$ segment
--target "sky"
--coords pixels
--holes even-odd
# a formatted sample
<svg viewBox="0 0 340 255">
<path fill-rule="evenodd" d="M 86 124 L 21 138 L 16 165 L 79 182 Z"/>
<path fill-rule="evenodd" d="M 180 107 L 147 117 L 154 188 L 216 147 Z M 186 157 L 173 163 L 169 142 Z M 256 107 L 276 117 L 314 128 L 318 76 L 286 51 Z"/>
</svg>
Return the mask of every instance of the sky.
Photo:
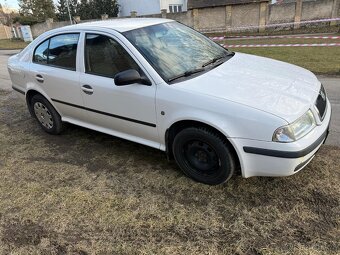
<svg viewBox="0 0 340 255">
<path fill-rule="evenodd" d="M 18 9 L 19 8 L 18 3 L 18 1 L 16 0 L 0 0 L 0 4 L 3 6 L 8 6 L 6 7 Z"/>
<path fill-rule="evenodd" d="M 0 4 L 3 6 L 9 7 L 10 8 L 19 9 L 18 2 L 18 0 L 0 0 Z M 55 4 L 57 1 L 58 0 L 54 0 Z"/>
</svg>

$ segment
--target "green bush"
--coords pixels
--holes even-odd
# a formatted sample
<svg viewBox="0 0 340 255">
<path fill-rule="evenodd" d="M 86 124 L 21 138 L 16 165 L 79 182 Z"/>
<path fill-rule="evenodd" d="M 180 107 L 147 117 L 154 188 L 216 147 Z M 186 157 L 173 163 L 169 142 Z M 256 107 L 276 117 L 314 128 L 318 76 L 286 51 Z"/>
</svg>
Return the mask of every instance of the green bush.
<svg viewBox="0 0 340 255">
<path fill-rule="evenodd" d="M 40 22 L 38 19 L 32 16 L 18 16 L 14 18 L 13 19 L 13 23 L 16 23 L 17 22 L 21 24 L 22 25 L 33 25 Z"/>
</svg>

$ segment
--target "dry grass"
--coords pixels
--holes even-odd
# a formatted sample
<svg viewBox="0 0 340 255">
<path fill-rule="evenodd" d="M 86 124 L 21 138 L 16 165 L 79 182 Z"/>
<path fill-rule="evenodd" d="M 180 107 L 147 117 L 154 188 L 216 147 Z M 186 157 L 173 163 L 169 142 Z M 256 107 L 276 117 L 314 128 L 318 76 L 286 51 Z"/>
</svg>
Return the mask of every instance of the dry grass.
<svg viewBox="0 0 340 255">
<path fill-rule="evenodd" d="M 168 163 L 163 153 L 147 147 L 71 125 L 61 136 L 51 136 L 43 132 L 29 115 L 24 104 L 11 92 L 0 91 L 0 254 L 181 254 L 236 254 L 240 255 L 313 254 L 340 254 L 339 215 L 339 191 L 340 148 L 324 146 L 318 155 L 304 171 L 287 178 L 256 178 L 244 179 L 235 176 L 225 185 L 211 187 L 196 183 L 185 177 L 173 163 Z"/>
<path fill-rule="evenodd" d="M 250 44 L 313 44 L 332 43 L 340 43 L 340 39 L 312 39 L 292 38 L 274 38 L 254 39 L 239 39 L 233 38 L 235 39 L 230 39 L 221 41 L 222 43 L 235 45 L 235 44 L 239 45 Z"/>
<path fill-rule="evenodd" d="M 21 40 L 15 39 L 9 40 L 11 39 L 1 39 L 0 42 L 0 48 L 1 50 L 8 49 L 20 49 L 24 48 L 29 44 Z"/>
<path fill-rule="evenodd" d="M 323 74 L 340 75 L 340 47 L 269 47 L 267 48 L 229 48 L 233 51 L 246 53 L 270 58 L 275 59 L 297 65 L 305 68 L 317 74 Z"/>
<path fill-rule="evenodd" d="M 262 56 L 271 58 L 294 64 L 308 69 L 317 74 L 340 74 L 340 47 L 265 47 L 263 48 L 228 48 L 233 51 L 240 52 Z M 310 43 L 308 44 L 317 43 L 339 43 L 340 39 L 307 39 L 285 38 L 278 38 L 274 39 L 258 39 L 236 40 L 226 40 L 221 42 L 228 45 L 247 44 L 294 44 L 298 43 L 301 44 Z"/>
</svg>

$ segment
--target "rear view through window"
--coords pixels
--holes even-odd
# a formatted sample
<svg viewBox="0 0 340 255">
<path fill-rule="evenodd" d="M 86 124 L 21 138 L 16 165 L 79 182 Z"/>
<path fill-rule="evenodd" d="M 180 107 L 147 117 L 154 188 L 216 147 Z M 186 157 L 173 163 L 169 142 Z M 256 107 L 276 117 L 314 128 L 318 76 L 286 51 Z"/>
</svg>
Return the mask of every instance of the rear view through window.
<svg viewBox="0 0 340 255">
<path fill-rule="evenodd" d="M 40 44 L 36 49 L 34 55 L 33 62 L 41 64 L 47 64 L 48 54 L 48 50 L 49 40 L 47 40 Z"/>
<path fill-rule="evenodd" d="M 57 67 L 64 68 L 72 70 L 76 70 L 76 61 L 77 49 L 79 34 L 65 34 L 54 36 L 40 44 L 36 49 L 34 53 L 33 62 L 40 64 L 45 64 Z"/>
</svg>

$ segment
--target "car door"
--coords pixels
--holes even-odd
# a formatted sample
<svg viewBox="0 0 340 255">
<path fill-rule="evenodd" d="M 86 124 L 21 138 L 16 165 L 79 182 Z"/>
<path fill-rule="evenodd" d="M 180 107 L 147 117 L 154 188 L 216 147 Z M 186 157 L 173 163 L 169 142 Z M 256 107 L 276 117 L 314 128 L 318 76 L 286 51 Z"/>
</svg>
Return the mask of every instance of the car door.
<svg viewBox="0 0 340 255">
<path fill-rule="evenodd" d="M 80 35 L 80 33 L 65 33 L 52 36 L 40 43 L 34 50 L 33 55 L 32 62 L 30 66 L 30 80 L 34 85 L 34 86 L 39 88 L 53 101 L 64 120 L 66 118 L 84 121 L 87 117 L 86 113 L 83 109 L 83 102 L 79 82 L 79 67 L 77 67 L 78 44 Z"/>
<path fill-rule="evenodd" d="M 108 35 L 97 33 L 86 33 L 84 37 L 84 68 L 85 72 L 80 74 L 80 81 L 85 107 L 87 110 L 90 123 L 105 129 L 104 132 L 108 132 L 121 137 L 154 147 L 159 147 L 158 134 L 156 125 L 155 98 L 156 88 L 155 84 L 148 85 L 138 84 L 137 83 L 124 86 L 115 86 L 114 78 L 117 73 L 131 69 L 137 70 L 142 75 L 144 75 L 144 71 L 136 62 L 132 56 L 128 53 L 128 49 L 124 48 L 117 40 Z"/>
</svg>

